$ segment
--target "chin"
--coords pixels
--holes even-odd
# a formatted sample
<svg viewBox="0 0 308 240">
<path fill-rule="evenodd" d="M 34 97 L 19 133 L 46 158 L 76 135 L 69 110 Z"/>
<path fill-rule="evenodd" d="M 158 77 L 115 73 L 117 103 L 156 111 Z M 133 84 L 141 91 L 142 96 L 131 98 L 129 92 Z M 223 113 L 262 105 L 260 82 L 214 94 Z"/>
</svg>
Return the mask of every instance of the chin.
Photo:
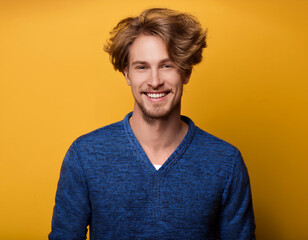
<svg viewBox="0 0 308 240">
<path fill-rule="evenodd" d="M 169 118 L 170 114 L 171 113 L 155 113 L 143 112 L 143 115 L 144 119 L 160 120 L 167 120 Z"/>
<path fill-rule="evenodd" d="M 174 113 L 175 113 L 178 107 L 178 106 L 171 108 L 166 109 L 166 108 L 159 107 L 152 109 L 148 109 L 143 106 L 139 106 L 141 110 L 143 117 L 146 120 L 165 120 L 169 119 L 170 116 Z"/>
</svg>

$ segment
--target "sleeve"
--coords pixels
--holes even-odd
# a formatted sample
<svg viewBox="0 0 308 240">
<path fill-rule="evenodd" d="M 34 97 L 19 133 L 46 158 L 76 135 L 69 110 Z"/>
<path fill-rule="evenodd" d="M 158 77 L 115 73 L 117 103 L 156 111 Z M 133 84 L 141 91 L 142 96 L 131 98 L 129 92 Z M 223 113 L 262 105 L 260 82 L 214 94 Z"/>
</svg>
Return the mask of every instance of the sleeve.
<svg viewBox="0 0 308 240">
<path fill-rule="evenodd" d="M 87 229 L 90 219 L 91 213 L 90 200 L 89 202 L 88 192 L 83 170 L 80 164 L 76 143 L 73 143 L 66 155 L 62 164 L 60 176 L 57 189 L 52 221 L 52 229 L 49 235 L 49 240 L 77 240 L 86 239 Z"/>
<path fill-rule="evenodd" d="M 228 181 L 222 197 L 221 209 L 220 213 L 219 222 L 219 240 L 255 240 L 255 225 L 251 193 L 250 183 L 248 174 L 247 169 L 245 165 L 241 155 L 238 150 L 237 152 L 234 165 L 233 172 Z"/>
</svg>

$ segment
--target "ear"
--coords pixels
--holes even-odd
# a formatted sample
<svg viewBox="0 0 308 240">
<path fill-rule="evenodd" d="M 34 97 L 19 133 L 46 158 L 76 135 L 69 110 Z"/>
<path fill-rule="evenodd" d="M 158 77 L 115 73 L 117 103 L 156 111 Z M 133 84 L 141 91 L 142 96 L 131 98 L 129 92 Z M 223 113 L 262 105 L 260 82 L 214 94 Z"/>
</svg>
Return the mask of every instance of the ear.
<svg viewBox="0 0 308 240">
<path fill-rule="evenodd" d="M 126 81 L 129 86 L 131 86 L 131 83 L 128 74 L 129 76 L 128 72 L 129 73 L 127 65 L 124 69 L 123 73 L 125 77 Z"/>
<path fill-rule="evenodd" d="M 192 74 L 188 74 L 190 75 L 184 76 L 183 80 L 183 84 L 187 84 L 189 82 L 191 75 Z"/>
</svg>

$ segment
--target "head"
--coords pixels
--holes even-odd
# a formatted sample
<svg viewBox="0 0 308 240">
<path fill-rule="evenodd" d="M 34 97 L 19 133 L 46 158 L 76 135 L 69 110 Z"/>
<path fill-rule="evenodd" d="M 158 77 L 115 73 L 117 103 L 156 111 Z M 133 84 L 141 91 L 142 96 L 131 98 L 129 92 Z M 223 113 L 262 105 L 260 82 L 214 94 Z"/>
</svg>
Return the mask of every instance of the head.
<svg viewBox="0 0 308 240">
<path fill-rule="evenodd" d="M 146 10 L 137 17 L 124 19 L 118 23 L 111 33 L 111 37 L 104 50 L 110 54 L 110 58 L 115 68 L 124 74 L 128 84 L 131 88 L 135 101 L 133 116 L 142 116 L 144 120 L 165 119 L 178 119 L 180 114 L 183 85 L 187 83 L 190 77 L 193 66 L 201 61 L 202 57 L 202 51 L 206 46 L 205 40 L 206 34 L 202 29 L 200 24 L 193 16 L 168 9 L 163 9 L 156 8 Z"/>
<path fill-rule="evenodd" d="M 138 36 L 143 35 L 151 35 L 162 39 L 166 45 L 169 57 L 175 64 L 181 73 L 187 77 L 191 74 L 192 67 L 202 61 L 202 51 L 206 46 L 206 31 L 203 30 L 198 20 L 194 16 L 169 9 L 161 8 L 154 8 L 143 11 L 139 16 L 126 18 L 120 21 L 111 33 L 111 37 L 103 49 L 110 54 L 111 61 L 115 69 L 123 73 L 129 64 L 130 47 Z"/>
</svg>

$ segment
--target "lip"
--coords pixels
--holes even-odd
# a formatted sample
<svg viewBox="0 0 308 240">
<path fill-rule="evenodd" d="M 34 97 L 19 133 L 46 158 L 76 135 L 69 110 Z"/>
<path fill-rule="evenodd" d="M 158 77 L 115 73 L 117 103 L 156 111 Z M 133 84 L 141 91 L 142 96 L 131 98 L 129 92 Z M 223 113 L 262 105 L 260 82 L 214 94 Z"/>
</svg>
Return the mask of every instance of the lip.
<svg viewBox="0 0 308 240">
<path fill-rule="evenodd" d="M 143 93 L 147 99 L 151 101 L 156 102 L 164 101 L 167 97 L 169 95 L 170 91 L 145 91 L 147 92 L 143 92 Z"/>
</svg>

